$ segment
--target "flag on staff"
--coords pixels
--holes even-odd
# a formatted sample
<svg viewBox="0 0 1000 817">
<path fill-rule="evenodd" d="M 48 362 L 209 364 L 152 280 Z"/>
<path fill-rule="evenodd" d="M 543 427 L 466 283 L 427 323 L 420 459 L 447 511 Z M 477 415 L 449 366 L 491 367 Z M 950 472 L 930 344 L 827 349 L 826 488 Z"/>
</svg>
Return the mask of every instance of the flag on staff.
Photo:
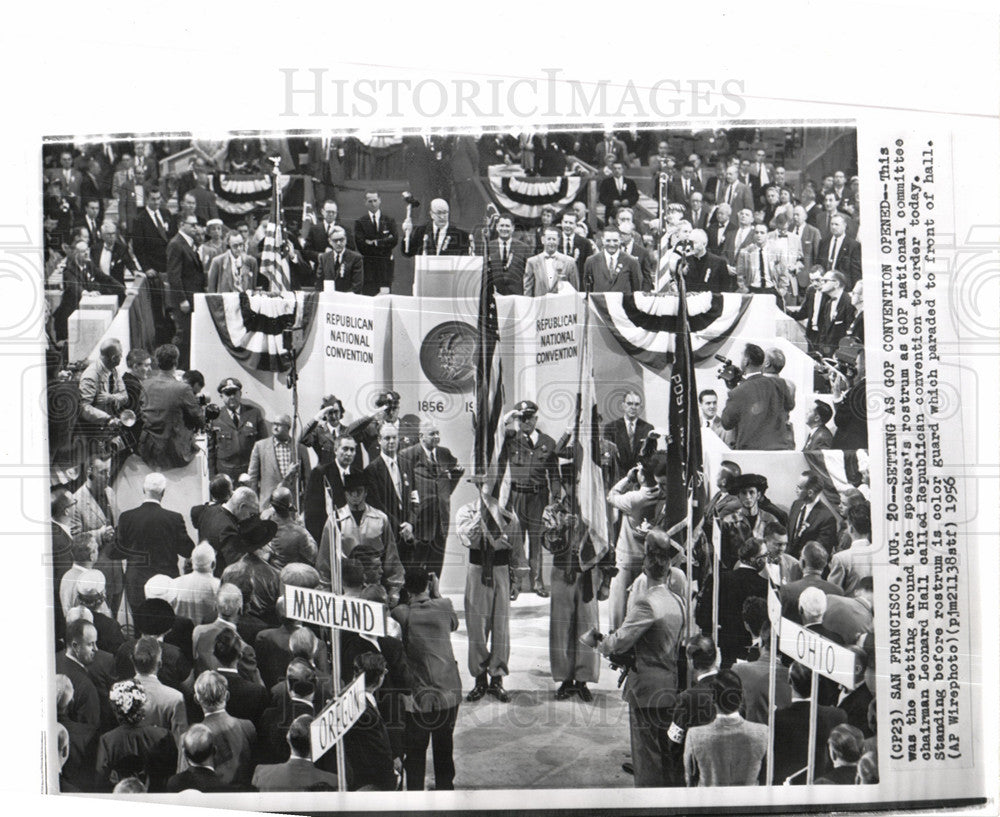
<svg viewBox="0 0 1000 817">
<path fill-rule="evenodd" d="M 577 475 L 577 493 L 580 509 L 580 518 L 586 523 L 589 535 L 581 547 L 579 555 L 580 569 L 585 571 L 596 565 L 610 548 L 606 495 L 601 466 L 600 431 L 593 368 L 592 344 L 584 337 L 584 366 L 580 402 L 582 418 L 579 428 L 579 444 L 576 448 L 575 455 Z"/>
<path fill-rule="evenodd" d="M 304 225 L 308 222 L 314 224 L 319 223 L 315 211 L 315 196 L 312 178 L 306 175 L 303 179 L 303 197 L 301 218 L 301 222 L 304 230 Z"/>
<path fill-rule="evenodd" d="M 677 326 L 673 364 L 669 384 L 670 391 L 668 418 L 666 526 L 668 534 L 682 552 L 686 552 L 689 502 L 690 497 L 692 544 L 699 538 L 706 498 L 703 457 L 693 351 L 687 308 L 688 304 L 682 275 L 678 275 Z"/>
<path fill-rule="evenodd" d="M 281 209 L 279 184 L 274 184 L 269 220 L 265 228 L 264 240 L 260 257 L 260 273 L 272 282 L 272 290 L 282 292 L 290 290 L 290 272 L 287 260 L 282 255 L 281 250 L 283 243 L 283 238 L 280 220 Z"/>
<path fill-rule="evenodd" d="M 500 422 L 503 411 L 504 397 L 502 379 L 502 368 L 499 352 L 499 323 L 493 283 L 484 264 L 478 311 L 476 368 L 475 373 L 475 403 L 472 415 L 474 441 L 473 446 L 473 474 L 486 479 L 489 493 L 496 497 L 505 476 L 492 466 L 497 462 L 504 438 L 504 429 Z"/>
</svg>

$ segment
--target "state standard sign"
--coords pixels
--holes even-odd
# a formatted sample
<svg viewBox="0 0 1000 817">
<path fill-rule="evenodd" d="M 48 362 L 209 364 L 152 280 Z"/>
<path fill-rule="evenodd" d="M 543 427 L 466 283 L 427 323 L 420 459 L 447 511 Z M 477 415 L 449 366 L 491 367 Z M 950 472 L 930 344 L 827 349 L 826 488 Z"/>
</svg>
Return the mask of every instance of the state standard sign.
<svg viewBox="0 0 1000 817">
<path fill-rule="evenodd" d="M 386 632 L 386 608 L 383 604 L 354 597 L 344 596 L 316 589 L 309 589 L 293 586 L 286 586 L 284 596 L 286 616 L 293 619 L 326 627 L 351 631 L 370 636 L 384 636 Z"/>
<path fill-rule="evenodd" d="M 311 722 L 310 729 L 312 752 L 312 760 L 316 761 L 332 748 L 361 716 L 366 706 L 364 673 L 358 676 L 341 696 L 332 702 Z"/>
<path fill-rule="evenodd" d="M 855 688 L 857 681 L 856 665 L 858 657 L 854 652 L 807 629 L 786 618 L 781 618 L 779 648 L 781 652 L 822 676 L 829 678 L 849 689 Z"/>
</svg>

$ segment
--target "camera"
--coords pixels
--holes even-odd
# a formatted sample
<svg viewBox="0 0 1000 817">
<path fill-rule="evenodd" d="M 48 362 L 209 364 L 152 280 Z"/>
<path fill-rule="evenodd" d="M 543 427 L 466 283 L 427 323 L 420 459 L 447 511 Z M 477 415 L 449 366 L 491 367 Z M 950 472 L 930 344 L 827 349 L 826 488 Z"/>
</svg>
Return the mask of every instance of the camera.
<svg viewBox="0 0 1000 817">
<path fill-rule="evenodd" d="M 743 380 L 743 371 L 729 359 L 720 355 L 714 355 L 715 359 L 723 364 L 717 372 L 717 377 L 723 381 L 730 390 Z"/>
<path fill-rule="evenodd" d="M 207 395 L 197 395 L 198 404 L 204 409 L 205 418 L 207 422 L 213 421 L 219 417 L 221 413 L 221 406 L 211 402 Z"/>
</svg>

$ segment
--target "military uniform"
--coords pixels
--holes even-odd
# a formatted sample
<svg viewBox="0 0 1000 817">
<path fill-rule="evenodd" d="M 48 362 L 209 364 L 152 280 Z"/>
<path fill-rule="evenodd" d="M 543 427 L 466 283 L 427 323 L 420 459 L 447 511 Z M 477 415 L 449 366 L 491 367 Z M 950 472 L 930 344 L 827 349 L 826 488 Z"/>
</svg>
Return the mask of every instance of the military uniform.
<svg viewBox="0 0 1000 817">
<path fill-rule="evenodd" d="M 536 429 L 533 435 L 507 428 L 500 456 L 501 469 L 506 462 L 510 469 L 511 491 L 508 508 L 516 514 L 523 534 L 528 539 L 528 557 L 532 589 L 546 596 L 542 571 L 542 514 L 551 497 L 558 500 L 562 492 L 556 444 L 552 438 Z M 521 401 L 514 407 L 527 418 L 537 412 L 538 406 L 530 401 Z"/>
<path fill-rule="evenodd" d="M 238 406 L 236 421 L 229 407 L 223 406 L 219 416 L 212 424 L 217 429 L 216 458 L 216 473 L 226 474 L 236 483 L 240 475 L 247 473 L 254 444 L 268 436 L 267 427 L 259 410 L 255 407 L 242 403 Z M 221 395 L 236 389 L 243 390 L 239 379 L 227 378 L 219 384 L 218 390 Z"/>
<path fill-rule="evenodd" d="M 605 598 L 611 577 L 617 572 L 614 567 L 614 548 L 609 548 L 602 554 L 593 553 L 586 524 L 578 519 L 574 524 L 569 521 L 565 503 L 550 504 L 543 513 L 544 543 L 553 554 L 549 651 L 551 672 L 554 680 L 563 684 L 556 697 L 567 697 L 569 685 L 574 683 L 584 700 L 591 700 L 583 684 L 598 681 L 600 665 L 598 652 L 580 644 L 580 637 L 598 626 L 598 591 L 603 586 Z"/>
<path fill-rule="evenodd" d="M 508 663 L 510 648 L 509 611 L 512 585 L 519 589 L 527 572 L 521 530 L 515 513 L 499 507 L 490 497 L 492 519 L 488 518 L 484 526 L 481 521 L 480 500 L 461 506 L 456 517 L 456 528 L 462 542 L 470 550 L 465 590 L 465 616 L 468 635 L 468 665 L 470 673 L 476 680 L 476 686 L 468 700 L 478 700 L 485 692 L 494 690 L 498 678 L 509 674 Z M 487 674 L 494 680 L 489 691 L 485 687 Z"/>
</svg>

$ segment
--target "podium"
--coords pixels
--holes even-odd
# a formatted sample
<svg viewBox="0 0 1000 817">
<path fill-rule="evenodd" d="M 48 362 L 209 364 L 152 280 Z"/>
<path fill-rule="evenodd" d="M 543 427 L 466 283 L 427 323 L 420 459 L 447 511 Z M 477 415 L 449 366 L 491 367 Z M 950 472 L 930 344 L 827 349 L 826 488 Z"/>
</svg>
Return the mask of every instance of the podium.
<svg viewBox="0 0 1000 817">
<path fill-rule="evenodd" d="M 423 297 L 460 298 L 479 298 L 483 271 L 483 260 L 481 256 L 438 256 L 423 255 L 414 257 L 414 272 L 413 295 Z"/>
</svg>

